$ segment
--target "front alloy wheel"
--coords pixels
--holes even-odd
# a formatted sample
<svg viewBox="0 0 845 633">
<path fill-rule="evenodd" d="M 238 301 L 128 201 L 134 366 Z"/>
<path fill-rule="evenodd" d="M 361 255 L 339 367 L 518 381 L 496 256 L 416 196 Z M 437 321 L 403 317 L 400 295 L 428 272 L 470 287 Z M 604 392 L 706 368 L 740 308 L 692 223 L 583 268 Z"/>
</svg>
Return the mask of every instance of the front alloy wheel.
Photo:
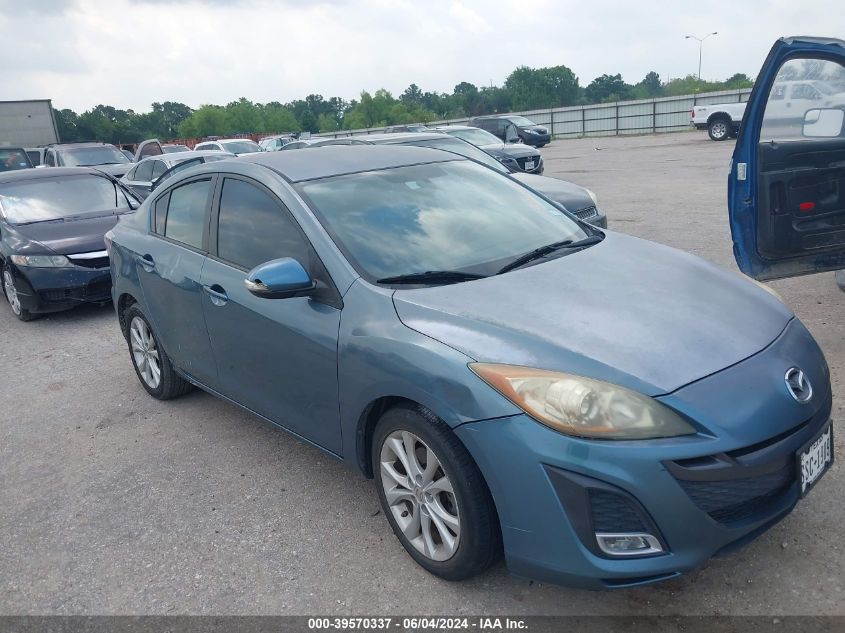
<svg viewBox="0 0 845 633">
<path fill-rule="evenodd" d="M 3 290 L 9 304 L 14 315 L 21 321 L 30 321 L 36 317 L 27 310 L 23 308 L 15 285 L 14 278 L 10 269 L 7 266 L 3 271 Z"/>
<path fill-rule="evenodd" d="M 407 431 L 395 431 L 387 437 L 382 446 L 380 463 L 381 481 L 386 499 L 394 519 L 402 532 L 414 548 L 428 558 L 435 561 L 445 561 L 453 556 L 458 547 L 460 539 L 460 515 L 452 484 L 436 454 L 419 437 Z"/>
<path fill-rule="evenodd" d="M 708 131 L 711 140 L 718 141 L 726 140 L 730 136 L 731 124 L 724 119 L 716 119 L 709 124 Z"/>
<path fill-rule="evenodd" d="M 498 518 L 491 494 L 478 467 L 460 440 L 444 422 L 427 409 L 409 403 L 395 406 L 384 413 L 373 431 L 371 455 L 375 480 L 382 509 L 398 539 L 410 556 L 427 571 L 447 580 L 460 580 L 476 575 L 490 566 L 501 554 L 501 536 Z"/>
</svg>

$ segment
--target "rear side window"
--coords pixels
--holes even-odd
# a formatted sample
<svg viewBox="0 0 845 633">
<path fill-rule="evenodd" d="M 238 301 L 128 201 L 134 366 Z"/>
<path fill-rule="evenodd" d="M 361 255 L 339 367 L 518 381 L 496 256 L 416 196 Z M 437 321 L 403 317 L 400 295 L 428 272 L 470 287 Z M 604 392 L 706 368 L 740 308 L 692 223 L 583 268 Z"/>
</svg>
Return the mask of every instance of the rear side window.
<svg viewBox="0 0 845 633">
<path fill-rule="evenodd" d="M 211 187 L 211 179 L 192 182 L 175 188 L 170 192 L 166 218 L 164 222 L 164 235 L 170 239 L 177 241 L 197 249 L 201 249 L 206 209 Z M 158 209 L 155 223 L 159 224 Z"/>
<path fill-rule="evenodd" d="M 223 186 L 219 209 L 218 230 L 218 257 L 245 269 L 249 269 L 271 260 L 291 256 L 307 267 L 309 259 L 309 246 L 289 212 L 275 197 L 252 184 L 237 179 L 226 179 Z"/>
<path fill-rule="evenodd" d="M 145 161 L 138 165 L 138 166 L 135 170 L 134 180 L 140 182 L 148 182 L 152 180 L 153 161 Z"/>
<path fill-rule="evenodd" d="M 33 166 L 38 166 L 41 162 L 40 151 L 28 151 L 26 152 Z"/>
</svg>

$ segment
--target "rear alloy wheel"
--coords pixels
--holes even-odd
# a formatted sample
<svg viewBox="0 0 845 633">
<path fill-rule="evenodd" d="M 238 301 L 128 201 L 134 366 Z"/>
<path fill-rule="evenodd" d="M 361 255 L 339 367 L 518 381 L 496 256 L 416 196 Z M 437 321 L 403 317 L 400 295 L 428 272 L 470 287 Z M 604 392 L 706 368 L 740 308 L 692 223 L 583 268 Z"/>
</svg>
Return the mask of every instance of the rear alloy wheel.
<svg viewBox="0 0 845 633">
<path fill-rule="evenodd" d="M 708 124 L 708 134 L 712 141 L 724 141 L 730 137 L 732 124 L 729 120 L 722 118 L 716 118 Z"/>
<path fill-rule="evenodd" d="M 13 275 L 10 268 L 6 267 L 3 271 L 3 290 L 12 311 L 18 319 L 25 322 L 33 320 L 36 316 L 23 307 L 16 289 Z"/>
<path fill-rule="evenodd" d="M 410 406 L 400 406 L 387 411 L 378 423 L 373 436 L 372 463 L 382 509 L 397 537 L 414 560 L 429 572 L 448 580 L 461 580 L 481 573 L 497 559 L 501 551 L 501 538 L 498 520 L 492 498 L 483 477 L 468 452 L 449 427 L 427 410 Z"/>
<path fill-rule="evenodd" d="M 126 335 L 131 358 L 137 375 L 146 391 L 155 398 L 165 400 L 180 396 L 192 389 L 192 385 L 176 373 L 166 353 L 161 347 L 146 317 L 137 304 L 133 304 L 125 311 Z"/>
</svg>

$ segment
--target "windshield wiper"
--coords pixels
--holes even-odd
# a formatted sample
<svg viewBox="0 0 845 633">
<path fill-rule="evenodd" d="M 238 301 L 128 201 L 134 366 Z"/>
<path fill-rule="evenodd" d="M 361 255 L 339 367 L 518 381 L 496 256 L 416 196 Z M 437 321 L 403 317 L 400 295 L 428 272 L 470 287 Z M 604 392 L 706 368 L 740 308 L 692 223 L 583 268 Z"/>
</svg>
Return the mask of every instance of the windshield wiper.
<svg viewBox="0 0 845 633">
<path fill-rule="evenodd" d="M 589 246 L 601 242 L 604 237 L 599 235 L 591 235 L 578 241 L 568 240 L 564 240 L 540 247 L 523 255 L 518 257 L 501 268 L 496 274 L 502 274 L 520 267 L 535 260 L 540 259 L 558 250 L 565 249 L 570 250 Z"/>
<path fill-rule="evenodd" d="M 487 276 L 479 274 L 459 271 L 442 270 L 440 271 L 429 271 L 412 273 L 376 279 L 378 283 L 391 284 L 447 284 L 484 278 Z"/>
</svg>

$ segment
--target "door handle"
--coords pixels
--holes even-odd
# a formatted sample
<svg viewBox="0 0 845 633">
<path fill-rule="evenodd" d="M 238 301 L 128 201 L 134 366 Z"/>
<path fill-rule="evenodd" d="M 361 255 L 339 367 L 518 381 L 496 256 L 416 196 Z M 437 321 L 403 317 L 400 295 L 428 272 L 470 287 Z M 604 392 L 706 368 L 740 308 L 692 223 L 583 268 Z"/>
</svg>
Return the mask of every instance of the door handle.
<svg viewBox="0 0 845 633">
<path fill-rule="evenodd" d="M 155 269 L 155 264 L 153 259 L 151 255 L 147 254 L 141 256 L 136 256 L 136 260 L 147 272 L 151 272 Z"/>
<path fill-rule="evenodd" d="M 210 286 L 204 284 L 203 288 L 204 292 L 209 295 L 212 303 L 217 306 L 224 306 L 228 301 L 228 296 L 224 289 L 218 284 L 214 284 Z"/>
</svg>

